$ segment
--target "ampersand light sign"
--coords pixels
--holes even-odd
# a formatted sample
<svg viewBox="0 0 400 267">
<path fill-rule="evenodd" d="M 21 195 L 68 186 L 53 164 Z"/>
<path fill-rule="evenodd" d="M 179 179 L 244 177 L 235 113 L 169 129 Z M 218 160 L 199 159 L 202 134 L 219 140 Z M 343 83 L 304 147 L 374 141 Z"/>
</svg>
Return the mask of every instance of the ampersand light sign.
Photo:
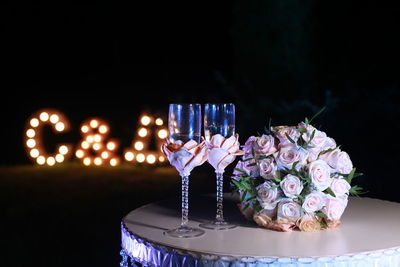
<svg viewBox="0 0 400 267">
<path fill-rule="evenodd" d="M 84 165 L 88 166 L 91 165 L 98 165 L 108 164 L 112 166 L 117 166 L 120 162 L 120 158 L 114 154 L 117 150 L 119 146 L 119 142 L 115 139 L 107 139 L 110 129 L 109 125 L 103 120 L 99 118 L 92 118 L 83 122 L 80 128 L 82 139 L 78 148 L 75 153 L 76 157 L 82 161 Z"/>
<path fill-rule="evenodd" d="M 71 144 L 61 144 L 57 145 L 56 150 L 52 152 L 46 151 L 43 145 L 42 130 L 45 125 L 49 125 L 55 134 L 59 134 L 69 130 L 69 123 L 66 117 L 59 111 L 52 109 L 45 109 L 37 112 L 30 117 L 26 125 L 24 138 L 26 150 L 31 159 L 41 166 L 46 164 L 50 166 L 63 162 L 71 156 L 72 148 Z"/>
<path fill-rule="evenodd" d="M 161 150 L 161 146 L 164 140 L 168 135 L 167 128 L 163 127 L 164 121 L 160 118 L 155 118 L 149 115 L 141 114 L 139 122 L 139 126 L 135 135 L 135 137 L 132 143 L 132 148 L 125 150 L 124 156 L 126 161 L 142 163 L 146 162 L 152 164 L 159 162 L 161 163 L 165 161 L 165 157 Z M 150 142 L 153 134 L 155 137 L 155 142 L 156 150 L 150 150 Z"/>
</svg>

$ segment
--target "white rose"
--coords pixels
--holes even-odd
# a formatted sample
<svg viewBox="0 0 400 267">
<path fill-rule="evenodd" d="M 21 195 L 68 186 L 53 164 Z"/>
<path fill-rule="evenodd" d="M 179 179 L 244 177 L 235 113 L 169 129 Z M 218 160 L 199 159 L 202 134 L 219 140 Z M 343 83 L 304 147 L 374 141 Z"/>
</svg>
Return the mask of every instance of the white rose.
<svg viewBox="0 0 400 267">
<path fill-rule="evenodd" d="M 270 157 L 268 157 L 260 162 L 259 165 L 259 170 L 260 174 L 263 178 L 268 179 L 273 178 L 276 173 L 277 169 L 277 166 L 274 159 Z"/>
<path fill-rule="evenodd" d="M 337 145 L 334 139 L 333 138 L 327 137 L 325 143 L 323 147 L 323 150 L 332 149 L 336 148 L 337 146 Z"/>
<path fill-rule="evenodd" d="M 298 161 L 299 163 L 296 165 L 298 169 L 302 167 L 306 162 L 307 158 L 307 151 L 293 144 L 284 147 L 280 149 L 279 153 L 276 155 L 276 159 L 277 165 L 279 170 L 291 169 L 293 165 L 294 162 Z"/>
<path fill-rule="evenodd" d="M 257 137 L 256 140 L 255 144 L 256 152 L 260 154 L 262 154 L 266 156 L 273 154 L 277 150 L 275 146 L 275 138 L 271 135 L 262 135 L 261 137 Z"/>
<path fill-rule="evenodd" d="M 293 175 L 289 174 L 284 177 L 284 179 L 280 182 L 280 186 L 283 192 L 287 197 L 292 198 L 296 198 L 297 196 L 295 195 L 299 195 L 303 189 L 303 185 L 299 178 Z"/>
<path fill-rule="evenodd" d="M 326 215 L 328 218 L 328 220 L 340 220 L 341 217 L 347 205 L 347 197 L 346 199 L 342 198 L 336 198 L 329 195 L 328 194 L 323 211 Z"/>
<path fill-rule="evenodd" d="M 353 168 L 353 165 L 348 154 L 344 151 L 340 151 L 340 149 L 336 149 L 334 150 L 329 152 L 321 155 L 319 158 L 327 162 L 330 167 L 332 168 L 332 172 L 338 172 L 344 174 L 349 174 Z"/>
<path fill-rule="evenodd" d="M 326 196 L 324 193 L 320 192 L 312 192 L 305 197 L 302 207 L 307 213 L 312 213 L 322 209 L 324 205 L 326 200 Z"/>
<path fill-rule="evenodd" d="M 312 162 L 308 165 L 308 173 L 311 180 L 314 185 L 319 191 L 323 191 L 328 188 L 331 184 L 332 183 L 332 179 L 330 176 L 331 169 L 327 163 L 325 161 L 321 160 L 317 160 Z"/>
<path fill-rule="evenodd" d="M 280 202 L 279 201 L 277 214 L 278 220 L 278 222 L 290 222 L 294 223 L 300 218 L 301 214 L 301 209 L 300 205 L 295 202 L 291 200 L 284 200 Z"/>
<path fill-rule="evenodd" d="M 337 197 L 346 195 L 348 194 L 351 187 L 350 185 L 345 179 L 341 178 L 334 178 L 332 182 L 330 186 L 330 187 L 334 193 Z"/>
<path fill-rule="evenodd" d="M 267 181 L 257 187 L 258 195 L 258 200 L 263 208 L 268 210 L 273 209 L 277 206 L 276 205 L 282 196 L 281 192 L 278 188 L 270 189 L 271 187 L 275 186 L 275 183 L 271 181 Z"/>
<path fill-rule="evenodd" d="M 327 136 L 325 132 L 321 131 L 318 130 L 313 127 L 312 126 L 313 129 L 312 130 L 302 134 L 302 137 L 304 140 L 306 142 L 311 146 L 314 148 L 318 148 L 322 150 L 327 140 Z M 315 131 L 313 138 L 311 139 L 312 136 L 314 131 Z"/>
</svg>

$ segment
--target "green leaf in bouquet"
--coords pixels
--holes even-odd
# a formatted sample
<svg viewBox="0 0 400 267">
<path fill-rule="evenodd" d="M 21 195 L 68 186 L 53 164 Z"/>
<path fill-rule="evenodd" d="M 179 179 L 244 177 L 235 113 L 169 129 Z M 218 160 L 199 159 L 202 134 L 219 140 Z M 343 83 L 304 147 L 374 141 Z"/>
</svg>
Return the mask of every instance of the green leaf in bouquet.
<svg viewBox="0 0 400 267">
<path fill-rule="evenodd" d="M 308 127 L 309 124 L 309 121 L 307 117 L 305 117 L 305 123 Z"/>
<path fill-rule="evenodd" d="M 359 195 L 367 193 L 368 192 L 363 191 L 363 188 L 358 186 L 353 186 L 349 191 L 350 194 L 354 196 L 359 196 Z"/>
<path fill-rule="evenodd" d="M 241 161 L 245 162 L 255 159 L 253 157 L 249 157 L 249 158 L 244 159 Z"/>
<path fill-rule="evenodd" d="M 260 155 L 258 158 L 258 160 L 262 160 L 268 158 L 268 156 L 264 155 Z"/>
<path fill-rule="evenodd" d="M 251 163 L 246 166 L 249 167 L 256 166 L 258 164 L 256 163 Z"/>
<path fill-rule="evenodd" d="M 273 190 L 279 187 L 280 185 L 281 184 L 276 184 L 278 185 L 275 185 L 267 189 L 268 190 Z"/>
<path fill-rule="evenodd" d="M 290 170 L 295 171 L 297 172 L 296 167 L 298 165 L 299 161 L 295 161 L 292 165 L 292 169 Z"/>
<path fill-rule="evenodd" d="M 319 156 L 333 151 L 337 149 L 340 149 L 341 145 L 338 146 L 334 148 L 331 148 L 320 152 L 319 155 Z"/>
<path fill-rule="evenodd" d="M 317 212 L 315 215 L 322 218 L 327 219 L 328 218 L 327 215 L 322 212 Z"/>
<path fill-rule="evenodd" d="M 244 169 L 238 168 L 234 168 L 234 170 L 235 170 L 242 173 L 247 173 Z"/>
<path fill-rule="evenodd" d="M 291 143 L 296 144 L 296 142 L 287 134 L 289 133 L 285 133 L 286 136 Z"/>
<path fill-rule="evenodd" d="M 306 199 L 305 198 L 305 197 L 299 194 L 295 194 L 295 196 L 302 200 Z"/>
<path fill-rule="evenodd" d="M 305 128 L 297 128 L 297 131 L 302 134 L 302 133 L 306 133 L 307 131 L 307 129 Z"/>
<path fill-rule="evenodd" d="M 329 186 L 325 191 L 327 191 L 325 192 L 334 197 L 336 197 L 335 193 L 333 191 Z"/>
<path fill-rule="evenodd" d="M 281 181 L 281 178 L 275 176 L 274 178 L 273 176 L 273 180 L 278 183 L 282 182 Z"/>
<path fill-rule="evenodd" d="M 353 178 L 356 170 L 356 168 L 353 168 L 349 174 L 347 175 L 346 180 L 350 185 L 351 183 Z"/>
<path fill-rule="evenodd" d="M 309 142 L 311 142 L 313 139 L 315 135 L 316 130 L 314 129 L 311 135 Z"/>
<path fill-rule="evenodd" d="M 308 123 L 305 124 L 309 124 L 318 116 L 326 109 L 326 106 L 325 106 L 315 114 L 308 122 Z"/>
</svg>

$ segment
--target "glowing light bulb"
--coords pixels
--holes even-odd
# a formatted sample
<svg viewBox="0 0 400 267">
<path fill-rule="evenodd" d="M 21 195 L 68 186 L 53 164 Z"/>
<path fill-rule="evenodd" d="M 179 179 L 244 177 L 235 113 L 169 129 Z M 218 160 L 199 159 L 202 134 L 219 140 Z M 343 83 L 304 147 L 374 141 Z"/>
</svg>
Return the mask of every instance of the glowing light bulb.
<svg viewBox="0 0 400 267">
<path fill-rule="evenodd" d="M 94 160 L 94 164 L 98 166 L 102 164 L 102 159 L 100 157 L 96 157 Z"/>
<path fill-rule="evenodd" d="M 55 129 L 60 132 L 64 130 L 65 128 L 65 127 L 64 123 L 60 122 L 58 122 L 57 124 L 56 122 Z"/>
<path fill-rule="evenodd" d="M 90 123 L 90 127 L 93 128 L 97 128 L 98 126 L 98 121 L 96 120 L 91 120 Z"/>
<path fill-rule="evenodd" d="M 134 154 L 131 152 L 129 151 L 125 153 L 125 159 L 128 161 L 132 161 L 134 158 Z"/>
<path fill-rule="evenodd" d="M 55 160 L 59 163 L 63 162 L 64 160 L 64 156 L 61 154 L 57 154 L 55 158 Z"/>
<path fill-rule="evenodd" d="M 101 157 L 104 159 L 107 159 L 109 157 L 109 153 L 106 151 L 105 151 L 101 153 Z"/>
<path fill-rule="evenodd" d="M 142 117 L 141 120 L 142 125 L 146 126 L 150 124 L 151 120 L 151 119 L 150 117 L 145 115 L 145 116 Z"/>
<path fill-rule="evenodd" d="M 94 139 L 95 138 L 91 135 L 89 135 L 86 137 L 86 141 L 89 143 L 93 143 Z"/>
<path fill-rule="evenodd" d="M 118 164 L 118 160 L 114 158 L 110 160 L 110 165 L 113 166 L 117 166 Z"/>
<path fill-rule="evenodd" d="M 97 151 L 98 150 L 100 150 L 101 146 L 99 143 L 94 143 L 93 145 L 93 149 Z"/>
<path fill-rule="evenodd" d="M 68 147 L 64 145 L 63 145 L 59 147 L 59 153 L 63 155 L 66 155 L 68 152 Z"/>
<path fill-rule="evenodd" d="M 99 128 L 99 132 L 103 134 L 107 132 L 108 130 L 107 126 L 103 125 L 102 124 Z"/>
<path fill-rule="evenodd" d="M 145 137 L 146 136 L 148 132 L 145 128 L 141 128 L 138 133 L 140 135 L 138 136 Z"/>
<path fill-rule="evenodd" d="M 33 127 L 37 127 L 39 124 L 39 120 L 36 118 L 32 118 L 30 121 L 30 125 Z"/>
<path fill-rule="evenodd" d="M 151 154 L 147 156 L 146 161 L 150 164 L 154 164 L 156 160 L 156 157 L 153 155 Z"/>
<path fill-rule="evenodd" d="M 97 143 L 101 141 L 102 137 L 101 139 L 101 135 L 97 134 L 93 137 L 94 142 L 98 142 Z"/>
<path fill-rule="evenodd" d="M 141 163 L 145 161 L 145 155 L 141 153 L 136 156 L 136 160 Z"/>
<path fill-rule="evenodd" d="M 39 155 L 39 150 L 37 149 L 32 149 L 30 152 L 30 156 L 33 158 L 37 158 Z"/>
<path fill-rule="evenodd" d="M 46 112 L 42 112 L 39 116 L 40 120 L 44 122 L 46 122 L 49 118 L 49 114 Z"/>
<path fill-rule="evenodd" d="M 59 116 L 56 114 L 52 114 L 50 117 L 50 122 L 54 124 L 57 124 L 55 123 L 59 122 Z"/>
<path fill-rule="evenodd" d="M 116 144 L 115 143 L 110 141 L 110 142 L 107 143 L 107 149 L 110 150 L 114 150 L 116 148 Z"/>
<path fill-rule="evenodd" d="M 81 147 L 84 149 L 88 149 L 90 145 L 89 144 L 87 141 L 83 141 L 81 144 Z"/>
<path fill-rule="evenodd" d="M 139 141 L 137 141 L 134 146 L 136 150 L 141 151 L 144 147 L 144 146 L 143 142 Z"/>
<path fill-rule="evenodd" d="M 91 159 L 89 157 L 85 157 L 87 158 L 84 158 L 83 163 L 85 166 L 89 166 L 91 163 Z"/>
<path fill-rule="evenodd" d="M 165 160 L 166 159 L 162 156 L 160 156 L 159 159 L 160 162 L 164 162 Z"/>
<path fill-rule="evenodd" d="M 160 129 L 162 130 L 159 130 L 158 134 L 159 138 L 164 139 L 168 136 L 168 132 L 164 129 Z"/>
<path fill-rule="evenodd" d="M 36 141 L 33 139 L 29 139 L 26 141 L 26 145 L 30 148 L 32 148 L 36 146 Z"/>
<path fill-rule="evenodd" d="M 157 118 L 155 122 L 156 124 L 156 125 L 160 126 L 163 125 L 163 120 L 161 118 Z"/>
<path fill-rule="evenodd" d="M 28 129 L 26 132 L 27 137 L 31 138 L 35 137 L 35 133 L 36 134 L 34 129 Z"/>
<path fill-rule="evenodd" d="M 77 158 L 83 158 L 84 154 L 84 152 L 83 151 L 79 149 L 80 150 L 77 150 L 75 154 Z"/>
<path fill-rule="evenodd" d="M 39 156 L 36 160 L 36 162 L 40 165 L 44 165 L 46 161 L 45 157 L 43 156 Z"/>
<path fill-rule="evenodd" d="M 85 125 L 81 127 L 81 131 L 84 133 L 87 133 L 89 131 L 89 127 Z"/>
<path fill-rule="evenodd" d="M 47 165 L 51 166 L 55 165 L 56 162 L 54 157 L 50 156 L 51 157 L 48 157 L 46 161 Z"/>
</svg>

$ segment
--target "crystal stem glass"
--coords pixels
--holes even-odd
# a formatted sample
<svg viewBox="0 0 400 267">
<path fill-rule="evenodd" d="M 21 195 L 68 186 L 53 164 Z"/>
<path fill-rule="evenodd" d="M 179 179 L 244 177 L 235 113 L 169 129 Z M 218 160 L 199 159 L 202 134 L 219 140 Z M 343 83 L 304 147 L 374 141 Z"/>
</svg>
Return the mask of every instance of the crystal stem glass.
<svg viewBox="0 0 400 267">
<path fill-rule="evenodd" d="M 169 104 L 169 115 L 168 124 L 170 140 L 173 142 L 181 141 L 185 143 L 190 140 L 193 140 L 200 144 L 201 140 L 201 104 Z M 181 175 L 182 179 L 182 202 L 181 225 L 177 228 L 166 231 L 165 234 L 172 237 L 183 238 L 188 238 L 200 236 L 205 233 L 202 229 L 190 227 L 188 225 L 189 203 L 188 199 L 189 193 L 189 175 Z"/>
<path fill-rule="evenodd" d="M 235 108 L 234 104 L 230 103 L 224 104 L 205 104 L 204 117 L 204 129 L 206 141 L 210 141 L 213 135 L 219 134 L 226 138 L 228 138 L 235 134 Z M 217 186 L 216 198 L 217 202 L 216 217 L 214 221 L 212 221 L 200 224 L 200 227 L 208 229 L 221 230 L 230 229 L 237 226 L 225 221 L 223 214 L 223 172 L 216 172 L 216 188 Z"/>
</svg>

